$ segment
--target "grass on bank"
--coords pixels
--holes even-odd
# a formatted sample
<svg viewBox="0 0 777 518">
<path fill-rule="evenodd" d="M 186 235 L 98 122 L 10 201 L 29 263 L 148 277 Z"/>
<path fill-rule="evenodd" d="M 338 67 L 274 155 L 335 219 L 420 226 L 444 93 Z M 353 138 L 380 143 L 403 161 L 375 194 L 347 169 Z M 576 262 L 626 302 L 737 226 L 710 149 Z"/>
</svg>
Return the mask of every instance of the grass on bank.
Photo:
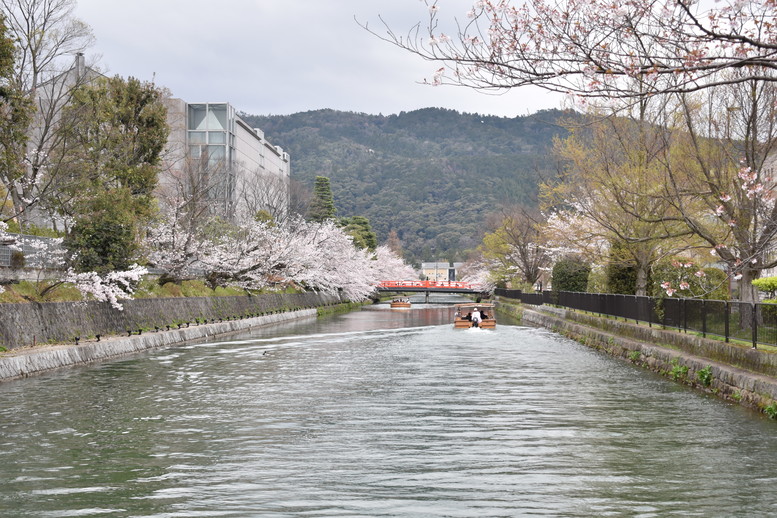
<svg viewBox="0 0 777 518">
<path fill-rule="evenodd" d="M 189 280 L 178 283 L 168 282 L 163 285 L 159 284 L 156 279 L 142 279 L 135 293 L 134 298 L 161 298 L 238 296 L 247 294 L 246 290 L 236 287 L 218 287 L 214 289 L 209 288 L 203 280 Z M 53 287 L 54 282 L 48 281 L 35 282 L 27 281 L 20 282 L 4 286 L 5 290 L 0 296 L 0 303 L 57 302 L 79 301 L 84 300 L 80 293 L 73 285 L 66 283 L 60 283 Z M 286 293 L 294 293 L 298 291 L 291 288 L 281 292 Z M 266 292 L 262 291 L 251 291 L 252 295 Z M 269 292 L 278 293 L 278 291 L 267 290 Z"/>
</svg>

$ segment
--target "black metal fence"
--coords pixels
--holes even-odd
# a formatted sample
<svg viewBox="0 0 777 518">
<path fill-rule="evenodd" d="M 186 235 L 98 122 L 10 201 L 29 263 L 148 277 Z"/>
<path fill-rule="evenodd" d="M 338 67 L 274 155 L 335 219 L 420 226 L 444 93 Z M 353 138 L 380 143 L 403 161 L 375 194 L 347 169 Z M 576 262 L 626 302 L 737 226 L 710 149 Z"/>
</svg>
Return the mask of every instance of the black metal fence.
<svg viewBox="0 0 777 518">
<path fill-rule="evenodd" d="M 520 301 L 525 304 L 536 305 L 548 304 L 655 325 L 679 329 L 686 332 L 696 332 L 705 337 L 709 335 L 724 338 L 727 342 L 731 340 L 745 341 L 755 347 L 760 344 L 777 346 L 777 304 L 677 298 L 661 298 L 627 295 L 545 291 L 540 293 L 524 293 L 520 290 L 495 289 L 495 294 Z"/>
</svg>

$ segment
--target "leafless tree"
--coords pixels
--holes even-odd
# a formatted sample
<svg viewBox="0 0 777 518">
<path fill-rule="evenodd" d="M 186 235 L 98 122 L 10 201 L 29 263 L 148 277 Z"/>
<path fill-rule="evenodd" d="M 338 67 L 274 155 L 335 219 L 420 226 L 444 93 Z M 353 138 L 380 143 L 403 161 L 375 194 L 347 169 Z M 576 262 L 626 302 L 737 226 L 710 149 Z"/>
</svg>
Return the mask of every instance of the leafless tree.
<svg viewBox="0 0 777 518">
<path fill-rule="evenodd" d="M 240 186 L 237 194 L 239 198 L 238 206 L 253 218 L 262 213 L 274 221 L 281 224 L 285 223 L 289 215 L 289 178 L 264 171 L 259 171 L 252 174 L 246 174 L 247 178 Z"/>
<path fill-rule="evenodd" d="M 500 269 L 507 273 L 518 273 L 522 281 L 532 287 L 541 277 L 544 269 L 550 266 L 551 258 L 546 249 L 542 244 L 542 238 L 541 229 L 545 219 L 538 209 L 521 206 L 515 206 L 501 209 L 501 223 L 496 230 L 485 237 L 482 247 L 484 257 L 497 261 L 500 265 Z"/>
<path fill-rule="evenodd" d="M 15 87 L 33 98 L 35 105 L 35 113 L 28 133 L 26 169 L 21 176 L 0 178 L 12 200 L 14 214 L 22 224 L 31 218 L 30 210 L 42 203 L 54 185 L 64 156 L 63 128 L 67 123 L 62 116 L 64 106 L 68 103 L 74 89 L 97 75 L 94 69 L 86 66 L 83 52 L 92 45 L 94 38 L 90 28 L 73 16 L 76 0 L 0 0 L 9 32 L 17 41 L 17 52 L 13 79 Z"/>
</svg>

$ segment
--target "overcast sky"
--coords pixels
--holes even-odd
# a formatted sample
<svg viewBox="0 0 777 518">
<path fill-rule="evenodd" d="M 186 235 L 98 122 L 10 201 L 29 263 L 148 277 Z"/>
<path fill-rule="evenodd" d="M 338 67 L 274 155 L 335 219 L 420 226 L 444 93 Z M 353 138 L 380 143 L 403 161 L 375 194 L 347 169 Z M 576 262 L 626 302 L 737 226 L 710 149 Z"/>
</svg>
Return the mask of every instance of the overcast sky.
<svg viewBox="0 0 777 518">
<path fill-rule="evenodd" d="M 434 73 L 436 66 L 378 39 L 361 28 L 353 18 L 381 30 L 379 14 L 398 32 L 405 32 L 418 21 L 424 22 L 429 14 L 423 1 L 414 0 L 77 0 L 76 15 L 93 29 L 97 42 L 87 56 L 99 55 L 99 66 L 110 75 L 132 76 L 144 80 L 153 80 L 187 102 L 230 102 L 237 110 L 256 115 L 282 115 L 323 108 L 385 115 L 427 107 L 443 107 L 465 112 L 513 117 L 533 113 L 540 109 L 561 107 L 562 98 L 537 89 L 517 89 L 502 95 L 485 94 L 470 89 L 449 86 L 435 87 L 417 84 Z M 441 16 L 464 20 L 473 0 L 442 0 Z"/>
</svg>

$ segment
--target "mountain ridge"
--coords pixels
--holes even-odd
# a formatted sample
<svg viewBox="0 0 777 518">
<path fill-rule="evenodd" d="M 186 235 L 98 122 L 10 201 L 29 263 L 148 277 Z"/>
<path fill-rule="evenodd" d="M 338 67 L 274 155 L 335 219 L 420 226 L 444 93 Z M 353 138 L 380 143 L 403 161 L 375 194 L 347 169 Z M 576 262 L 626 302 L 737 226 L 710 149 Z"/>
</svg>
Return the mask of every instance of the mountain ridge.
<svg viewBox="0 0 777 518">
<path fill-rule="evenodd" d="M 486 218 L 503 204 L 535 204 L 540 177 L 552 169 L 548 159 L 554 138 L 567 135 L 559 120 L 577 117 L 572 111 L 546 110 L 530 115 L 511 118 L 466 113 L 440 108 L 426 108 L 387 116 L 324 109 L 288 115 L 240 115 L 246 122 L 261 129 L 271 142 L 290 153 L 292 164 L 292 178 L 311 188 L 316 175 L 329 177 L 339 217 L 366 216 L 383 243 L 392 229 L 398 233 L 408 260 L 415 263 L 434 258 L 463 259 L 465 251 L 478 245 L 483 235 Z"/>
</svg>

